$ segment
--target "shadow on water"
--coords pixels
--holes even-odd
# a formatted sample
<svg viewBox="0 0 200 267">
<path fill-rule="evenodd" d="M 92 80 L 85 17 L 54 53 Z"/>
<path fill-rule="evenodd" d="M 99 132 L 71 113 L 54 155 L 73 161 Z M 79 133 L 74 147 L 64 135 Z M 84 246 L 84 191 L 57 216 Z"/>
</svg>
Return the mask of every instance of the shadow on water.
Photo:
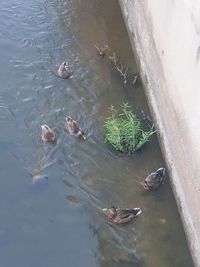
<svg viewBox="0 0 200 267">
<path fill-rule="evenodd" d="M 107 59 L 102 60 L 97 56 L 94 44 L 101 46 L 108 45 L 128 68 L 130 73 L 136 74 L 137 70 L 117 0 L 101 0 L 38 0 L 34 1 L 16 0 L 2 0 L 0 4 L 1 23 L 0 28 L 1 78 L 0 101 L 0 167 L 1 171 L 0 206 L 0 255 L 2 267 L 15 266 L 60 266 L 101 266 L 106 267 L 114 266 L 127 267 L 131 266 L 152 267 L 158 266 L 167 267 L 188 267 L 193 266 L 172 192 L 167 177 L 164 185 L 155 193 L 145 194 L 137 185 L 136 181 L 164 164 L 156 136 L 139 152 L 131 156 L 116 153 L 104 143 L 103 124 L 108 113 L 107 109 L 111 104 L 118 107 L 122 101 L 127 101 L 133 106 L 133 110 L 140 116 L 142 109 L 147 115 L 149 112 L 141 83 L 124 85 L 122 79 Z M 102 213 L 100 208 L 112 205 L 132 207 L 139 206 L 143 211 L 142 215 L 129 225 L 118 227 L 108 223 Z M 64 118 L 67 114 L 80 122 L 81 127 L 87 132 L 88 138 L 85 143 L 66 134 L 63 129 Z M 58 139 L 56 145 L 42 144 L 40 137 L 40 126 L 44 122 L 56 128 Z M 67 58 L 73 70 L 73 76 L 67 81 L 59 79 L 54 74 L 57 66 Z M 30 180 L 35 175 L 39 182 Z"/>
</svg>

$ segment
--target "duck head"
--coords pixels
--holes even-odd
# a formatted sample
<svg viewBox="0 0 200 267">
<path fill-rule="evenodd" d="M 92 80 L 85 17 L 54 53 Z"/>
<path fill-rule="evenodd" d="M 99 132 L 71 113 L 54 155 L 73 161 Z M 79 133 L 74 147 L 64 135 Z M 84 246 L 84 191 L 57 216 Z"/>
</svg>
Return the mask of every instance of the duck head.
<svg viewBox="0 0 200 267">
<path fill-rule="evenodd" d="M 102 210 L 106 216 L 110 219 L 113 219 L 116 215 L 116 209 L 114 206 L 110 208 L 103 208 Z"/>
</svg>

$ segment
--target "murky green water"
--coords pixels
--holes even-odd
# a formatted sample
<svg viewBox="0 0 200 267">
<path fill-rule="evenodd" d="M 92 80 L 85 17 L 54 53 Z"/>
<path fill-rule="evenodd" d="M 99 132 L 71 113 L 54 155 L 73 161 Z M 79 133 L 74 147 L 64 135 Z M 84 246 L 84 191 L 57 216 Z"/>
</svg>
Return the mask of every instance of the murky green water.
<svg viewBox="0 0 200 267">
<path fill-rule="evenodd" d="M 0 251 L 1 267 L 15 267 L 66 267 L 113 266 L 128 267 L 132 266 L 151 267 L 189 267 L 193 266 L 176 206 L 167 176 L 165 184 L 155 193 L 145 194 L 137 185 L 135 181 L 164 164 L 156 137 L 139 152 L 131 156 L 126 156 L 114 152 L 104 143 L 103 126 L 107 114 L 107 108 L 112 104 L 117 107 L 122 101 L 129 101 L 138 115 L 142 109 L 148 114 L 148 109 L 141 84 L 124 86 L 122 80 L 107 60 L 101 61 L 96 54 L 94 44 L 101 45 L 107 44 L 120 58 L 123 63 L 128 66 L 131 73 L 137 73 L 128 38 L 117 1 L 93 0 L 37 0 L 33 1 L 17 0 L 0 0 L 0 55 L 1 59 L 0 78 L 1 82 L 0 97 L 0 177 L 1 181 L 0 192 Z M 122 227 L 109 224 L 101 212 L 101 208 L 113 205 L 126 207 L 139 206 L 144 212 L 134 222 Z M 69 115 L 78 120 L 88 135 L 88 140 L 84 143 L 63 132 L 64 115 Z M 43 145 L 40 139 L 40 126 L 44 122 L 57 129 L 58 141 L 56 145 Z M 58 79 L 54 74 L 57 65 L 65 59 L 70 63 L 74 73 L 72 79 L 66 81 Z M 31 173 L 48 175 L 49 179 L 32 184 Z"/>
</svg>

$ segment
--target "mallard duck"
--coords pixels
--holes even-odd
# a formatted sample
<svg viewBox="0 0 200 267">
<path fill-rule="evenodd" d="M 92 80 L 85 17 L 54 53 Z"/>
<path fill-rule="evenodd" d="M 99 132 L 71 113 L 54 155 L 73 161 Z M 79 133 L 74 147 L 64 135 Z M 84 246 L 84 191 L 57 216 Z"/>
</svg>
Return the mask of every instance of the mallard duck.
<svg viewBox="0 0 200 267">
<path fill-rule="evenodd" d="M 68 115 L 65 119 L 64 128 L 70 135 L 72 135 L 83 138 L 85 141 L 86 137 L 84 133 L 80 128 L 77 122 L 74 120 L 69 116 Z"/>
<path fill-rule="evenodd" d="M 142 213 L 140 208 L 120 208 L 112 207 L 110 208 L 104 208 L 103 211 L 106 215 L 109 221 L 110 221 L 116 224 L 122 224 L 127 223 L 131 221 L 137 216 Z"/>
<path fill-rule="evenodd" d="M 67 62 L 65 60 L 59 67 L 57 73 L 60 78 L 67 79 L 71 76 L 71 71 Z"/>
<path fill-rule="evenodd" d="M 144 180 L 145 181 L 139 182 L 138 183 L 147 191 L 152 191 L 158 189 L 163 182 L 165 173 L 165 168 L 162 167 L 160 168 L 154 172 L 150 173 Z"/>
<path fill-rule="evenodd" d="M 41 125 L 42 131 L 41 137 L 43 142 L 55 142 L 56 140 L 56 134 L 54 130 L 50 128 L 47 124 L 43 124 L 45 125 Z"/>
</svg>

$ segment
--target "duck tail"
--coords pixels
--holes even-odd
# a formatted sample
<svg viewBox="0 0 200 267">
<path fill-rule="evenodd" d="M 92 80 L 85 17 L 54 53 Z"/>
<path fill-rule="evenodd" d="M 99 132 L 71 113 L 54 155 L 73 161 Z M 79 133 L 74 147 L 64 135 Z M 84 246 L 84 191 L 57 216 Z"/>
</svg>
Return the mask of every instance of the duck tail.
<svg viewBox="0 0 200 267">
<path fill-rule="evenodd" d="M 42 127 L 40 128 L 48 130 L 49 132 L 50 128 L 47 124 L 44 124 L 40 126 Z"/>
<path fill-rule="evenodd" d="M 156 175 L 160 176 L 161 177 L 165 175 L 165 169 L 166 168 L 162 167 L 160 168 L 156 171 Z"/>
<path fill-rule="evenodd" d="M 134 216 L 139 216 L 137 215 L 141 214 L 142 210 L 141 212 L 141 208 L 134 208 L 131 210 Z"/>
<path fill-rule="evenodd" d="M 66 116 L 66 121 L 72 121 L 73 123 L 73 119 L 69 116 Z"/>
</svg>

